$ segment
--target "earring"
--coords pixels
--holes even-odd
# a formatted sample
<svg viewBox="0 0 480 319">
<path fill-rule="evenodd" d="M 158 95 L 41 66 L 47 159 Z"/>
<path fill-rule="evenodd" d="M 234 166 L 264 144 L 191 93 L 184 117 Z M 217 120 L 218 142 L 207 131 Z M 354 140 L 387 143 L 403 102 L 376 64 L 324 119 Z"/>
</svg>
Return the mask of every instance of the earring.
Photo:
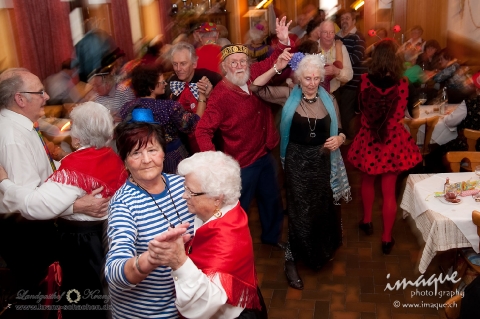
<svg viewBox="0 0 480 319">
<path fill-rule="evenodd" d="M 217 208 L 219 207 L 216 207 L 214 212 L 214 216 L 217 218 L 223 217 L 222 216 L 222 212 Z"/>
</svg>

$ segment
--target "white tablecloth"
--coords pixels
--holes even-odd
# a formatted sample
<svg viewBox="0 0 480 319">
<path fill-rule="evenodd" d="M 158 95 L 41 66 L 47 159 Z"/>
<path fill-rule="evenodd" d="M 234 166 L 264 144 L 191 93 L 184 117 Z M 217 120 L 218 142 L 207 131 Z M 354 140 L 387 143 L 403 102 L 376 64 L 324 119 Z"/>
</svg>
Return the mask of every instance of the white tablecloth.
<svg viewBox="0 0 480 319">
<path fill-rule="evenodd" d="M 423 237 L 425 244 L 419 265 L 419 272 L 424 273 L 430 262 L 435 256 L 438 251 L 443 251 L 454 248 L 469 247 L 473 247 L 478 253 L 479 239 L 476 228 L 471 219 L 472 210 L 480 210 L 480 203 L 475 202 L 471 197 L 461 197 L 462 201 L 459 205 L 449 205 L 442 203 L 439 199 L 435 198 L 433 192 L 438 191 L 443 191 L 443 186 L 447 177 L 449 177 L 452 183 L 468 180 L 470 178 L 479 178 L 473 173 L 447 173 L 443 174 L 413 174 L 409 175 L 400 206 L 404 211 L 404 217 L 410 214 L 414 220 Z"/>
</svg>

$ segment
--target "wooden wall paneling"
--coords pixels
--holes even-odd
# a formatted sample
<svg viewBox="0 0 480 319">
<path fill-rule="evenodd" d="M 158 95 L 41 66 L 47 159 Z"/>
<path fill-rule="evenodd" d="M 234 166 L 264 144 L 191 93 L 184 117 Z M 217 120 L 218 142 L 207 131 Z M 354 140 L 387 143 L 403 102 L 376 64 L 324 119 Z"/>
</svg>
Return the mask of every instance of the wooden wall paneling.
<svg viewBox="0 0 480 319">
<path fill-rule="evenodd" d="M 395 20 L 395 7 L 392 2 L 392 9 L 379 9 L 378 2 L 379 0 L 366 0 L 364 6 L 363 12 L 364 18 L 364 27 L 363 32 L 366 39 L 367 47 L 372 44 L 379 40 L 377 36 L 371 37 L 367 34 L 370 29 L 376 30 L 380 28 L 385 28 L 388 32 L 388 37 L 393 37 L 394 35 L 392 29 L 394 25 L 398 24 Z M 404 0 L 394 0 L 395 2 L 399 2 Z M 399 34 L 394 37 L 399 38 Z"/>
<path fill-rule="evenodd" d="M 90 5 L 88 7 L 88 18 L 92 18 L 95 19 L 98 24 L 98 28 L 99 28 L 105 31 L 113 37 L 113 23 L 111 18 L 110 5 L 110 4 L 106 3 L 108 4 Z"/>
<path fill-rule="evenodd" d="M 447 40 L 447 20 L 448 0 L 424 0 L 420 1 L 416 0 L 406 0 L 406 25 L 404 29 L 405 33 L 405 40 L 409 39 L 409 31 L 413 26 L 418 25 L 422 26 L 423 30 L 424 30 L 422 38 L 425 40 L 434 39 L 438 41 L 441 47 L 445 47 Z"/>
<path fill-rule="evenodd" d="M 162 29 L 163 29 L 162 24 L 158 22 L 161 21 L 160 14 L 159 4 L 156 0 L 146 5 L 140 4 L 140 11 L 142 19 L 141 23 L 142 27 L 142 31 L 144 39 L 149 40 L 154 39 L 158 34 L 163 34 Z M 168 39 L 171 41 L 174 39 Z M 168 25 L 169 21 L 166 24 Z M 169 31 L 166 32 L 170 33 Z"/>
<path fill-rule="evenodd" d="M 16 21 L 14 15 L 14 9 L 0 9 L 0 39 L 2 39 L 2 44 L 0 47 L 0 72 L 8 68 L 14 67 L 18 67 L 20 65 L 16 48 L 18 47 L 18 38 L 15 26 Z"/>
</svg>

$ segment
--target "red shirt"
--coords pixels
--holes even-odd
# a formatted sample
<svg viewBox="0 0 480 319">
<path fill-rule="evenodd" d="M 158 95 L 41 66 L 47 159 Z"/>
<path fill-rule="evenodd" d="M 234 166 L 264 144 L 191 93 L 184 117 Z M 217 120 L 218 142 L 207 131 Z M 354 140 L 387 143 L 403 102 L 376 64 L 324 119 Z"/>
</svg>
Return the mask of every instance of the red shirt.
<svg viewBox="0 0 480 319">
<path fill-rule="evenodd" d="M 224 78 L 213 90 L 207 103 L 207 109 L 197 125 L 195 134 L 200 151 L 216 150 L 212 140 L 214 134 L 218 135 L 215 139 L 220 150 L 236 159 L 242 168 L 250 165 L 275 147 L 279 141 L 279 135 L 276 129 L 270 107 L 263 101 L 251 92 L 247 93 Z M 247 84 L 251 83 L 255 78 L 269 70 L 273 65 L 285 46 L 279 44 L 279 48 L 268 58 L 260 62 L 252 64 L 250 68 L 250 78 Z"/>
</svg>

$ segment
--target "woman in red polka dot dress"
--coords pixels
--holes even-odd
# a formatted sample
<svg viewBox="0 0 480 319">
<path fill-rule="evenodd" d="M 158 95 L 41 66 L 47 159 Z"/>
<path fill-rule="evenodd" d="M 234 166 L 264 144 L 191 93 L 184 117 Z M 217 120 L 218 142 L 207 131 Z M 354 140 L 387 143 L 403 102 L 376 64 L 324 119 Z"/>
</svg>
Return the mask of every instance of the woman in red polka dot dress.
<svg viewBox="0 0 480 319">
<path fill-rule="evenodd" d="M 416 143 L 400 121 L 404 117 L 408 102 L 408 82 L 406 78 L 402 78 L 403 71 L 401 59 L 396 54 L 398 45 L 392 39 L 385 39 L 377 44 L 368 73 L 362 75 L 361 80 L 359 99 L 359 105 L 361 113 L 361 128 L 350 148 L 348 154 L 349 161 L 357 168 L 363 172 L 361 190 L 364 212 L 364 216 L 358 226 L 368 235 L 373 234 L 373 226 L 371 220 L 373 203 L 375 198 L 374 189 L 374 181 L 377 176 L 381 176 L 383 201 L 382 213 L 383 217 L 382 250 L 384 254 L 389 254 L 394 244 L 394 240 L 391 235 L 397 208 L 395 193 L 395 185 L 398 174 L 415 166 L 423 160 Z"/>
</svg>

